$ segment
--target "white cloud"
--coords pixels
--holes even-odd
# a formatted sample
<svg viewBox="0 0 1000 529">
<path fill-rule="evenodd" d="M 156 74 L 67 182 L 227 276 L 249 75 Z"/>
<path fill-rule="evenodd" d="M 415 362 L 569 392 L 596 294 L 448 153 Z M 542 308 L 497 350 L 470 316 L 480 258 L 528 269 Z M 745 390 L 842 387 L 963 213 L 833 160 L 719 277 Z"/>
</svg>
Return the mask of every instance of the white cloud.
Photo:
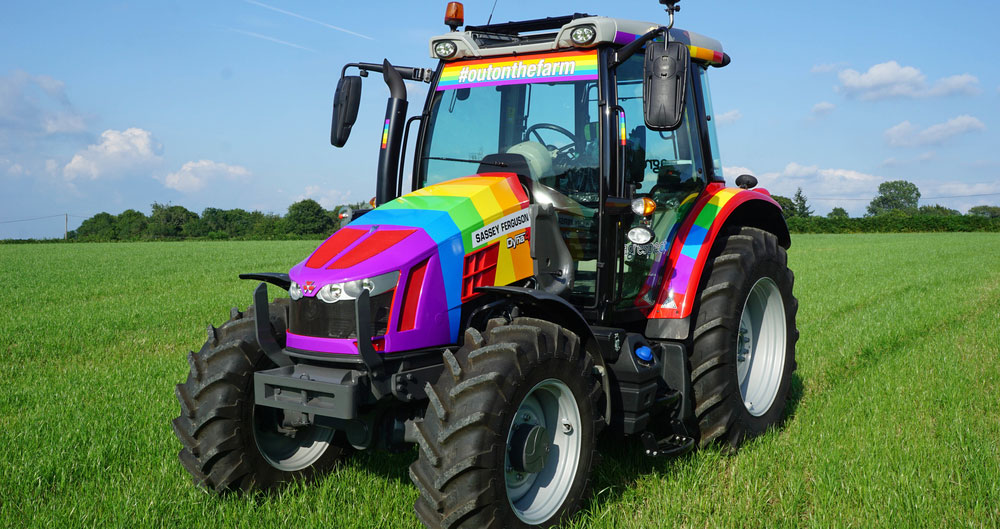
<svg viewBox="0 0 1000 529">
<path fill-rule="evenodd" d="M 208 181 L 221 179 L 232 180 L 245 179 L 250 175 L 250 171 L 244 167 L 207 160 L 186 162 L 178 171 L 167 174 L 164 180 L 164 186 L 183 192 L 195 192 L 204 188 Z"/>
<path fill-rule="evenodd" d="M 812 114 L 816 116 L 826 115 L 833 111 L 836 107 L 835 105 L 829 102 L 825 101 L 818 103 L 812 107 Z"/>
<path fill-rule="evenodd" d="M 86 130 L 86 118 L 74 108 L 66 94 L 64 82 L 45 75 L 33 75 L 23 71 L 14 71 L 8 75 L 0 76 L 0 146 L 56 134 L 79 133 Z"/>
<path fill-rule="evenodd" d="M 326 209 L 331 209 L 338 205 L 346 204 L 350 202 L 351 190 L 344 192 L 337 190 L 333 190 L 316 185 L 306 186 L 304 193 L 297 196 L 296 201 L 300 201 L 309 198 L 315 200 Z"/>
<path fill-rule="evenodd" d="M 720 114 L 716 115 L 715 118 L 717 124 L 722 125 L 730 124 L 737 121 L 743 117 L 741 111 L 737 109 Z"/>
<path fill-rule="evenodd" d="M 850 97 L 856 97 L 863 100 L 872 100 L 897 97 L 921 98 L 960 94 L 978 94 L 978 78 L 969 74 L 955 75 L 940 79 L 929 85 L 924 74 L 919 69 L 909 66 L 902 66 L 894 60 L 874 65 L 864 73 L 851 69 L 842 70 L 838 75 L 841 84 L 836 89 Z"/>
<path fill-rule="evenodd" d="M 753 170 L 749 168 L 741 166 L 723 166 L 723 174 L 725 178 L 732 180 L 743 174 L 748 174 L 753 175 L 755 174 Z"/>
<path fill-rule="evenodd" d="M 771 172 L 758 175 L 760 186 L 775 194 L 791 197 L 800 186 L 810 202 L 821 202 L 825 204 L 838 201 L 834 200 L 825 200 L 817 197 L 868 197 L 874 195 L 881 177 L 850 169 L 838 168 L 822 168 L 816 165 L 803 165 L 796 162 L 790 162 L 780 172 Z"/>
<path fill-rule="evenodd" d="M 953 137 L 966 133 L 985 130 L 986 126 L 977 118 L 967 115 L 961 115 L 942 123 L 932 125 L 922 130 L 907 120 L 885 130 L 884 135 L 886 140 L 891 146 L 902 147 L 933 145 L 940 144 Z"/>
<path fill-rule="evenodd" d="M 154 142 L 150 132 L 137 128 L 129 128 L 124 131 L 106 130 L 101 135 L 99 143 L 91 145 L 75 154 L 71 160 L 63 169 L 63 176 L 70 181 L 79 178 L 88 178 L 92 180 L 104 177 L 118 177 L 130 172 L 136 172 L 150 169 L 161 161 L 159 154 L 161 147 Z"/>
</svg>

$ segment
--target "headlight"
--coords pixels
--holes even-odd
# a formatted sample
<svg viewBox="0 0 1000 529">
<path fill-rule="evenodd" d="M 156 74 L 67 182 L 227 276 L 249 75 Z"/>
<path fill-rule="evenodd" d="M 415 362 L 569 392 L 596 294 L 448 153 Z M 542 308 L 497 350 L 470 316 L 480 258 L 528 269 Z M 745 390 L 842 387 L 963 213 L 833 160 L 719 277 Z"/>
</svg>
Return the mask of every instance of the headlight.
<svg viewBox="0 0 1000 529">
<path fill-rule="evenodd" d="M 584 25 L 573 29 L 570 34 L 570 37 L 573 42 L 578 45 L 584 45 L 589 43 L 594 40 L 596 33 L 594 26 L 588 25 Z"/>
<path fill-rule="evenodd" d="M 398 281 L 399 271 L 394 271 L 374 277 L 341 283 L 332 283 L 324 286 L 316 293 L 319 299 L 327 303 L 334 303 L 340 300 L 357 299 L 363 291 L 368 291 L 370 296 L 375 296 L 394 289 Z"/>
<path fill-rule="evenodd" d="M 302 296 L 302 290 L 299 284 L 293 281 L 292 281 L 288 290 L 291 300 L 299 300 Z"/>
<path fill-rule="evenodd" d="M 635 244 L 640 245 L 644 245 L 650 242 L 654 239 L 655 235 L 648 227 L 642 226 L 638 226 L 629 230 L 627 234 L 628 239 Z"/>
<path fill-rule="evenodd" d="M 435 43 L 434 48 L 435 53 L 439 58 L 444 59 L 450 58 L 457 53 L 457 45 L 451 41 L 443 40 Z"/>
<path fill-rule="evenodd" d="M 318 291 L 317 296 L 319 299 L 327 303 L 334 303 L 339 300 L 340 300 L 343 295 L 344 291 L 342 284 L 336 283 L 331 284 L 327 284 Z"/>
</svg>

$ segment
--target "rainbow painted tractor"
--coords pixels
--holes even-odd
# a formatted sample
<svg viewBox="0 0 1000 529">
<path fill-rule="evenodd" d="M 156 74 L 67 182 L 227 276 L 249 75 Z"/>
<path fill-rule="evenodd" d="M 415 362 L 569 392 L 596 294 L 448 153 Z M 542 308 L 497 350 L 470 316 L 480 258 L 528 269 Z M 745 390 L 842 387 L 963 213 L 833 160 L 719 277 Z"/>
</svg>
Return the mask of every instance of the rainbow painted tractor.
<svg viewBox="0 0 1000 529">
<path fill-rule="evenodd" d="M 355 449 L 419 450 L 409 473 L 420 494 L 414 510 L 429 528 L 553 526 L 581 509 L 600 433 L 629 437 L 650 456 L 671 456 L 713 443 L 734 447 L 782 421 L 795 360 L 797 302 L 785 254 L 791 240 L 777 203 L 746 174 L 728 188 L 722 178 L 707 73 L 730 62 L 717 40 L 672 28 L 676 1 L 667 1 L 668 26 L 584 14 L 463 27 L 461 3 L 449 3 L 446 21 L 452 31 L 429 41 L 434 70 L 359 62 L 345 65 L 335 96 L 331 142 L 343 147 L 358 113 L 362 78 L 379 72 L 390 90 L 379 156 L 375 209 L 361 211 L 288 272 L 240 275 L 260 282 L 249 308 L 210 332 L 203 349 L 190 355 L 190 376 L 176 388 L 182 414 L 172 424 L 183 446 L 179 458 L 198 483 L 220 492 L 259 489 L 320 472 Z M 406 81 L 431 84 L 422 112 L 407 119 Z M 409 194 L 403 194 L 401 156 L 414 130 Z M 289 293 L 268 303 L 267 282 Z"/>
</svg>

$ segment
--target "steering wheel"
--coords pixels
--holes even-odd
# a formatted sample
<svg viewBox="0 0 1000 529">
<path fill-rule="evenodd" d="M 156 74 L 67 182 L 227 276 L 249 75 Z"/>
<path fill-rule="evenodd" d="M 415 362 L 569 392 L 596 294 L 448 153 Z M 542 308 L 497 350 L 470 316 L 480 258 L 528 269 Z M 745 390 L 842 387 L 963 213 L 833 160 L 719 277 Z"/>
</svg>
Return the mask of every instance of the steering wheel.
<svg viewBox="0 0 1000 529">
<path fill-rule="evenodd" d="M 525 132 L 525 138 L 534 133 L 535 136 L 542 145 L 558 154 L 562 154 L 575 146 L 577 142 L 574 134 L 568 130 L 560 126 L 551 123 L 539 122 L 529 127 Z M 568 137 L 571 141 L 570 143 L 561 147 L 557 147 L 547 144 L 542 138 L 537 129 L 546 129 L 558 132 Z"/>
</svg>

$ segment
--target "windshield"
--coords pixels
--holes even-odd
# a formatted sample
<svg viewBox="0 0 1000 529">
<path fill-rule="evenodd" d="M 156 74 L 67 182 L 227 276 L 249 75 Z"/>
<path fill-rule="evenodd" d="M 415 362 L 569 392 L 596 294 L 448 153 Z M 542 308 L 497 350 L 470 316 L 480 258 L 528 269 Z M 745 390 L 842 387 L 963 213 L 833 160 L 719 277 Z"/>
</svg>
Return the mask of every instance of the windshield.
<svg viewBox="0 0 1000 529">
<path fill-rule="evenodd" d="M 528 167 L 534 203 L 551 203 L 557 212 L 560 228 L 576 267 L 571 298 L 581 304 L 590 304 L 595 297 L 598 245 L 598 228 L 595 215 L 600 199 L 600 167 L 597 100 L 598 62 L 597 51 L 591 50 L 460 61 L 444 65 L 433 100 L 422 148 L 419 154 L 417 188 L 477 173 L 484 158 L 483 171 L 512 171 L 512 166 L 490 166 L 490 155 L 522 155 Z"/>
<path fill-rule="evenodd" d="M 525 158 L 533 180 L 566 194 L 597 193 L 598 153 L 596 83 L 596 52 L 573 52 L 568 53 L 500 58 L 458 62 L 445 66 L 435 93 L 419 163 L 418 187 L 476 173 L 481 161 L 490 154 L 520 154 Z M 504 171 L 504 166 L 497 166 L 496 171 Z"/>
</svg>

